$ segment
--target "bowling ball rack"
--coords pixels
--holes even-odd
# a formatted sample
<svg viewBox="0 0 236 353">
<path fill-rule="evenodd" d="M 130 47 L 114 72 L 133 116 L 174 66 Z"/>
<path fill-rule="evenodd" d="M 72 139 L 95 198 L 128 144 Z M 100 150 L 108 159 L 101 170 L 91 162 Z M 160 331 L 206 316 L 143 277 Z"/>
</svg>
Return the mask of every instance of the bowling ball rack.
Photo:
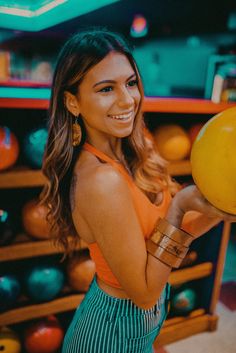
<svg viewBox="0 0 236 353">
<path fill-rule="evenodd" d="M 231 227 L 227 224 L 223 224 L 221 231 L 215 246 L 216 259 L 208 259 L 203 256 L 203 245 L 196 249 L 192 249 L 197 255 L 179 269 L 171 273 L 170 282 L 174 287 L 201 280 L 209 292 L 209 302 L 197 307 L 186 316 L 179 316 L 169 317 L 166 321 L 160 335 L 155 343 L 156 347 L 172 342 L 202 331 L 211 331 L 216 329 L 218 317 L 215 313 L 225 255 Z M 166 115 L 175 117 L 181 115 L 183 120 L 191 118 L 191 125 L 195 118 L 208 115 L 209 117 L 231 106 L 231 104 L 225 103 L 217 104 L 201 99 L 155 98 L 145 98 L 143 108 L 145 119 L 150 121 L 150 126 L 155 126 L 162 114 L 162 122 Z M 76 293 L 67 291 L 65 295 L 47 302 L 32 304 L 10 309 L 0 314 L 0 325 L 20 325 L 34 319 L 52 314 L 58 314 L 74 310 L 81 303 L 85 293 Z M 13 243 L 0 248 L 0 262 L 4 263 L 33 258 L 53 255 L 62 253 L 61 249 L 55 247 L 50 240 L 31 240 Z M 18 165 L 12 169 L 0 172 L 0 191 L 10 189 L 39 188 L 44 185 L 45 180 L 40 170 L 28 168 Z M 27 121 L 27 110 L 41 116 L 48 107 L 48 100 L 42 99 L 22 99 L 0 98 L 0 109 L 13 108 L 12 121 L 16 112 L 25 116 Z M 168 170 L 173 177 L 186 176 L 191 174 L 190 160 L 187 159 L 170 163 Z M 82 244 L 81 248 L 86 248 L 86 244 Z"/>
</svg>

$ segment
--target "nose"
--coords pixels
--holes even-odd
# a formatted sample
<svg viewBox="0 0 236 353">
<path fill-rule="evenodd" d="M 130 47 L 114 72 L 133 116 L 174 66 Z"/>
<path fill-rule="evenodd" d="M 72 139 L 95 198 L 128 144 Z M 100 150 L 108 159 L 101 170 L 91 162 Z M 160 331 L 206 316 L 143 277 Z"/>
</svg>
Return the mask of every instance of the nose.
<svg viewBox="0 0 236 353">
<path fill-rule="evenodd" d="M 126 88 L 120 89 L 120 90 L 118 98 L 118 103 L 119 107 L 124 108 L 130 108 L 134 106 L 135 101 L 134 97 L 130 94 L 129 90 L 125 87 Z"/>
</svg>

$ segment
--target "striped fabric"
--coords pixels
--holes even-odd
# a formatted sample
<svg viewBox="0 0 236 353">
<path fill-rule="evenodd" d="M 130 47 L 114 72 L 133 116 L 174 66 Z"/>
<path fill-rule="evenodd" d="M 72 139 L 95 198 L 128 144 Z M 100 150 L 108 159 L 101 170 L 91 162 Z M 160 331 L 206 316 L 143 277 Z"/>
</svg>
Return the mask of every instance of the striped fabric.
<svg viewBox="0 0 236 353">
<path fill-rule="evenodd" d="M 169 295 L 169 284 L 166 285 L 157 303 L 153 308 L 146 310 L 141 309 L 134 304 L 130 299 L 121 299 L 113 297 L 107 294 L 99 288 L 96 281 L 95 276 L 84 299 L 76 311 L 73 319 L 64 338 L 62 353 L 153 353 L 152 345 L 166 317 Z"/>
</svg>

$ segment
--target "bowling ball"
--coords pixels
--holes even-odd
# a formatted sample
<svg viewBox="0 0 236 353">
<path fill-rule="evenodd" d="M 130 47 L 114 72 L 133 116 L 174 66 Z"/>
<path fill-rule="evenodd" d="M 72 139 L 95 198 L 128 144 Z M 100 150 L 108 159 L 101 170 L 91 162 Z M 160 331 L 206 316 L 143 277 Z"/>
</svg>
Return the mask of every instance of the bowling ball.
<svg viewBox="0 0 236 353">
<path fill-rule="evenodd" d="M 21 344 L 18 335 L 11 329 L 5 326 L 0 328 L 0 352 L 7 353 L 20 353 L 21 351 Z"/>
<path fill-rule="evenodd" d="M 204 125 L 204 123 L 197 123 L 193 125 L 189 128 L 188 133 L 191 143 L 192 145 L 195 140 L 199 132 Z"/>
<path fill-rule="evenodd" d="M 58 320 L 55 316 L 51 315 L 52 316 L 40 320 L 34 323 L 27 327 L 24 333 L 24 343 L 27 353 L 53 353 L 57 352 L 61 345 L 63 340 L 64 334 L 63 330 Z"/>
<path fill-rule="evenodd" d="M 0 246 L 9 244 L 15 236 L 16 228 L 12 218 L 10 212 L 6 210 L 0 208 Z"/>
<path fill-rule="evenodd" d="M 26 272 L 24 277 L 25 279 L 25 283 L 27 292 L 30 298 L 37 302 L 49 301 L 56 297 L 61 290 L 63 286 L 64 282 L 64 274 L 60 267 L 57 265 L 49 263 L 42 263 L 44 264 L 34 265 Z"/>
<path fill-rule="evenodd" d="M 222 112 L 216 115 L 207 122 L 200 131 L 193 145 L 190 158 L 192 169 L 192 174 L 194 181 L 206 199 L 217 208 L 232 214 L 236 214 L 236 159 L 235 155 L 236 147 L 236 107 L 233 107 Z"/>
<path fill-rule="evenodd" d="M 48 136 L 48 132 L 46 128 L 47 127 L 39 127 L 30 131 L 25 135 L 23 143 L 23 149 L 24 155 L 26 159 L 31 166 L 35 168 L 41 168 L 42 164 L 43 156 Z"/>
<path fill-rule="evenodd" d="M 186 288 L 175 294 L 171 299 L 171 312 L 177 315 L 183 315 L 187 314 L 193 310 L 196 306 L 196 302 L 197 298 L 196 292 L 192 289 L 190 288 Z"/>
<path fill-rule="evenodd" d="M 95 264 L 93 260 L 91 260 L 91 259 L 87 253 L 79 252 L 78 253 L 69 259 L 67 265 L 67 276 L 69 285 L 75 290 L 81 292 L 86 292 L 89 288 L 89 286 L 94 276 L 95 272 Z"/>
<path fill-rule="evenodd" d="M 23 206 L 22 213 L 22 220 L 23 226 L 26 232 L 33 237 L 40 239 L 48 239 L 50 236 L 50 225 L 46 219 L 46 214 L 47 216 L 48 211 L 47 207 L 43 205 L 39 205 L 39 200 L 35 199 L 29 201 Z"/>
<path fill-rule="evenodd" d="M 17 278 L 14 275 L 10 274 L 4 274 L 0 275 L 0 311 L 3 311 L 8 309 L 12 307 L 17 300 L 19 296 L 21 291 L 21 287 L 19 282 Z"/>
<path fill-rule="evenodd" d="M 191 144 L 190 139 L 187 133 L 181 126 L 174 124 L 165 124 L 167 125 L 162 125 L 157 128 L 154 132 L 154 139 L 157 149 L 162 157 L 170 161 L 174 161 L 181 160 L 185 158 L 189 155 Z"/>
<path fill-rule="evenodd" d="M 19 155 L 19 145 L 18 141 L 16 137 L 10 130 L 8 127 L 0 127 L 0 170 L 4 170 L 14 165 Z"/>
</svg>

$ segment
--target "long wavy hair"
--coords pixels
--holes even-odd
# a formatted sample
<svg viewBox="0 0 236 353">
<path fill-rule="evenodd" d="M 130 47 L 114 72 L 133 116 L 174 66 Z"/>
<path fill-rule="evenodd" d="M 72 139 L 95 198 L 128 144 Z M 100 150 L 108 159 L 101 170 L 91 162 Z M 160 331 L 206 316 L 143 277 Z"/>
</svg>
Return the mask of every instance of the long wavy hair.
<svg viewBox="0 0 236 353">
<path fill-rule="evenodd" d="M 131 52 L 131 48 L 122 36 L 104 29 L 96 28 L 82 31 L 74 35 L 66 42 L 59 55 L 53 78 L 49 111 L 48 134 L 42 169 L 47 181 L 41 195 L 41 202 L 48 207 L 48 220 L 51 225 L 51 230 L 54 237 L 64 248 L 66 253 L 72 249 L 79 238 L 73 224 L 70 200 L 70 190 L 74 167 L 86 138 L 85 128 L 82 122 L 82 140 L 79 146 L 72 147 L 72 129 L 73 115 L 66 109 L 64 96 L 66 91 L 76 95 L 79 91 L 79 87 L 87 72 L 107 56 L 112 51 L 124 54 L 129 61 L 137 76 L 139 89 L 142 97 L 131 135 L 122 139 L 122 149 L 137 186 L 144 191 L 152 201 L 156 194 L 165 188 L 175 191 L 175 185 L 167 172 L 167 162 L 162 159 L 155 149 L 153 142 L 144 131 L 144 123 L 141 108 L 143 97 L 143 88 L 137 66 Z M 68 242 L 68 235 L 72 236 L 73 242 Z"/>
</svg>

